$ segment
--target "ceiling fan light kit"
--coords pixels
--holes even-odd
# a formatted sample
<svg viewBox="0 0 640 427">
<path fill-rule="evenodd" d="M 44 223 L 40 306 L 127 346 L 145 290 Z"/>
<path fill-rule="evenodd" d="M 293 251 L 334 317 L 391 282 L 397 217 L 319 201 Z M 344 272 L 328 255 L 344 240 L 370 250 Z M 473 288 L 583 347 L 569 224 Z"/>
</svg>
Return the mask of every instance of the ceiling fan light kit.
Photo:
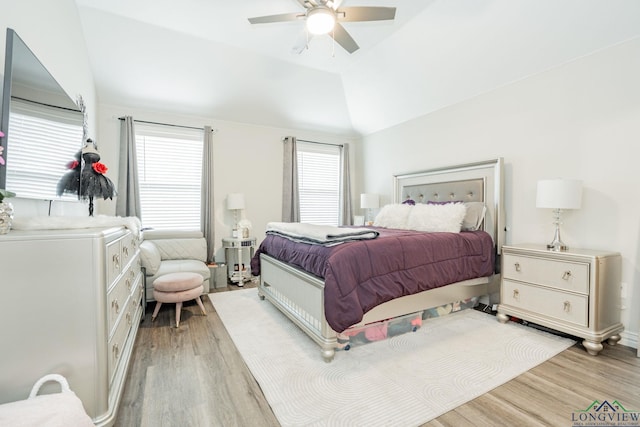
<svg viewBox="0 0 640 427">
<path fill-rule="evenodd" d="M 331 32 L 334 40 L 350 54 L 358 50 L 359 46 L 342 25 L 341 22 L 358 22 L 392 20 L 395 18 L 396 7 L 368 7 L 364 6 L 342 7 L 330 0 L 297 0 L 305 9 L 305 14 L 289 13 L 256 17 L 248 19 L 251 24 L 258 24 L 293 21 L 303 18 L 309 35 L 324 35 Z"/>
<path fill-rule="evenodd" d="M 318 6 L 308 11 L 306 17 L 306 23 L 307 29 L 311 34 L 318 35 L 323 35 L 332 31 L 336 22 L 335 12 L 331 9 L 325 6 Z"/>
</svg>

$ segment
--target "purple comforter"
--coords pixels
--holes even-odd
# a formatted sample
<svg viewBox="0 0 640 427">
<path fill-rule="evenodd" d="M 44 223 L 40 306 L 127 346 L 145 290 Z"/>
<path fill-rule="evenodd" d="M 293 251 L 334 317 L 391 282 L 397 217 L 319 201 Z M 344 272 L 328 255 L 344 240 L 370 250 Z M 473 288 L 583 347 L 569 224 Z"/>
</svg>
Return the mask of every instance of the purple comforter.
<svg viewBox="0 0 640 427">
<path fill-rule="evenodd" d="M 328 323 L 335 331 L 340 332 L 362 320 L 364 313 L 378 305 L 398 297 L 417 293 L 467 279 L 492 276 L 494 268 L 494 246 L 490 235 L 483 231 L 452 233 L 432 233 L 372 227 L 381 233 L 377 239 L 346 243 L 331 247 L 326 247 L 293 242 L 283 237 L 268 234 L 251 261 L 252 273 L 256 276 L 260 274 L 260 254 L 265 254 L 279 260 L 298 267 L 325 280 L 325 316 Z"/>
</svg>

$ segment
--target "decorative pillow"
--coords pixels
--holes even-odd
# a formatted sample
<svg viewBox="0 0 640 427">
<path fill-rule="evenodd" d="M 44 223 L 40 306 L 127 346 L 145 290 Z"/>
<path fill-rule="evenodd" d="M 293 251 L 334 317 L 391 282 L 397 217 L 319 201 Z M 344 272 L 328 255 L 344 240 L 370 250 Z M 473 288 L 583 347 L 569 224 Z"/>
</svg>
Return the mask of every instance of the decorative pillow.
<svg viewBox="0 0 640 427">
<path fill-rule="evenodd" d="M 485 216 L 486 210 L 486 205 L 482 202 L 464 202 L 467 208 L 465 216 L 462 225 L 462 230 L 467 231 L 475 231 L 480 229 Z"/>
<path fill-rule="evenodd" d="M 460 230 L 467 231 L 474 231 L 479 230 L 484 219 L 486 211 L 486 205 L 482 202 L 473 202 L 451 201 L 445 201 L 441 202 L 437 201 L 428 201 L 427 204 L 432 205 L 443 205 L 459 203 L 464 203 L 467 207 L 467 211 Z"/>
<path fill-rule="evenodd" d="M 452 232 L 456 233 L 460 232 L 462 223 L 467 209 L 465 203 L 448 203 L 446 204 L 418 204 L 411 209 L 407 224 L 409 229 L 420 231 L 435 232 Z"/>
<path fill-rule="evenodd" d="M 376 216 L 373 225 L 376 226 L 388 228 L 407 229 L 407 220 L 413 207 L 406 204 L 389 204 L 382 207 Z"/>
</svg>

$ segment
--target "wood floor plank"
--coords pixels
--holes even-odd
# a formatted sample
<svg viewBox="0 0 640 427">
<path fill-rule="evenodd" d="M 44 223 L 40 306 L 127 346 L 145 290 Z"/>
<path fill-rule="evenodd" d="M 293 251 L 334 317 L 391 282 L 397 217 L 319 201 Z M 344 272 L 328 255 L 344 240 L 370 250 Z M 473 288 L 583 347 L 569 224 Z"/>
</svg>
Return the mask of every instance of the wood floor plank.
<svg viewBox="0 0 640 427">
<path fill-rule="evenodd" d="M 458 424 L 451 424 L 452 427 L 462 426 L 483 425 L 495 427 L 532 426 L 542 426 L 546 425 L 535 417 L 524 413 L 516 407 L 509 405 L 505 405 L 501 399 L 491 395 L 485 395 L 461 406 L 450 412 L 455 412 L 462 417 L 462 421 Z"/>
<path fill-rule="evenodd" d="M 202 316 L 199 307 L 195 304 L 184 306 L 179 329 L 175 327 L 175 309 L 173 304 L 164 304 L 155 322 L 150 322 L 151 305 L 139 330 L 129 372 L 115 425 L 119 427 L 156 426 L 178 427 L 203 426 L 246 427 L 275 427 L 280 426 L 259 386 L 245 364 L 209 299 L 202 297 L 208 315 Z M 572 411 L 584 409 L 595 400 L 618 400 L 629 410 L 640 410 L 640 358 L 636 358 L 636 350 L 628 347 L 607 345 L 597 358 L 589 355 L 577 344 L 538 366 L 487 393 L 423 425 L 432 427 L 491 426 L 555 426 L 570 425 Z M 237 290 L 236 286 L 214 290 L 214 292 Z"/>
</svg>

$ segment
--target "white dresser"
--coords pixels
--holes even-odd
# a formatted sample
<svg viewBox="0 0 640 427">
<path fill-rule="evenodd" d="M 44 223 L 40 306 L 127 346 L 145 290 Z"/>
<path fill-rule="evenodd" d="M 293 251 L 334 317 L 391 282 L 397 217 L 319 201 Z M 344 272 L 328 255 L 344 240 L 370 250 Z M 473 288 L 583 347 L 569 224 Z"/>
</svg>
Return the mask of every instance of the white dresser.
<svg viewBox="0 0 640 427">
<path fill-rule="evenodd" d="M 13 231 L 0 237 L 0 321 L 2 325 L 0 329 L 0 403 L 25 399 L 34 383 L 45 374 L 57 373 L 66 377 L 71 388 L 81 400 L 86 411 L 97 426 L 110 425 L 114 422 L 142 312 L 143 282 L 139 257 L 139 239 L 123 226 L 106 229 L 87 229 L 28 231 Z M 48 391 L 45 386 L 42 391 L 59 392 L 53 384 Z"/>
<path fill-rule="evenodd" d="M 614 345 L 621 339 L 620 334 L 624 327 L 620 322 L 620 298 L 621 258 L 619 253 L 577 249 L 560 252 L 549 251 L 542 245 L 527 244 L 514 246 L 503 246 L 502 270 L 501 302 L 498 308 L 498 319 L 504 323 L 512 316 L 578 337 L 584 338 L 583 345 L 589 354 L 596 355 L 603 349 L 602 341 L 607 340 L 609 344 Z"/>
</svg>

